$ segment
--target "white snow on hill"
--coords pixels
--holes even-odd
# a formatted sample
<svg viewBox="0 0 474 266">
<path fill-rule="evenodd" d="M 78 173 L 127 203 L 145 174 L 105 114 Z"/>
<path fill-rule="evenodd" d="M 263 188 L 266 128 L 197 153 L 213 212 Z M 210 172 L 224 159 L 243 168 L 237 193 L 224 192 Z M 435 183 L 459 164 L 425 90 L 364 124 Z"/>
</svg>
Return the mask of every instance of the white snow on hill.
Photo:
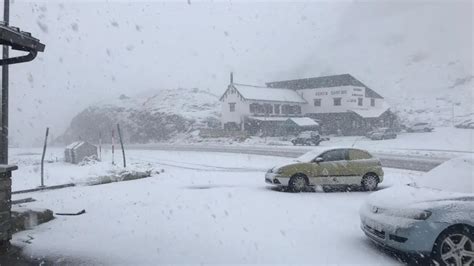
<svg viewBox="0 0 474 266">
<path fill-rule="evenodd" d="M 421 97 L 409 97 L 409 96 L 394 98 L 386 98 L 391 105 L 391 109 L 398 114 L 404 123 L 429 122 L 436 126 L 451 126 L 470 119 L 474 121 L 474 107 L 473 103 L 474 83 L 472 78 L 467 83 L 453 87 L 448 87 L 444 88 L 445 93 L 431 94 Z"/>
<path fill-rule="evenodd" d="M 197 88 L 187 89 L 189 88 L 180 88 L 176 89 L 160 89 L 141 92 L 135 95 L 122 95 L 111 100 L 101 101 L 93 105 L 93 107 L 120 107 L 128 109 L 133 109 L 139 111 L 147 111 L 150 113 L 154 113 L 177 114 L 182 116 L 187 119 L 194 120 L 197 124 L 204 123 L 206 119 L 211 118 L 219 119 L 220 113 L 220 109 L 219 96 L 208 91 Z"/>
</svg>

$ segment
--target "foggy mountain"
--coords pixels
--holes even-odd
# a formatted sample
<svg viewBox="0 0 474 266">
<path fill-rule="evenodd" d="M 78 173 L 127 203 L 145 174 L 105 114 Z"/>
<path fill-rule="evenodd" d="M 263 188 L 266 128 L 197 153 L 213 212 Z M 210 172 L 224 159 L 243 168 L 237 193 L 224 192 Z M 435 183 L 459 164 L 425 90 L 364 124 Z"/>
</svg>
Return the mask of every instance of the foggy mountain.
<svg viewBox="0 0 474 266">
<path fill-rule="evenodd" d="M 178 1 L 166 2 L 124 3 L 119 1 L 99 2 L 32 2 L 18 0 L 12 3 L 11 23 L 31 32 L 46 44 L 46 51 L 32 63 L 11 67 L 11 137 L 23 144 L 36 144 L 41 142 L 44 128 L 49 125 L 57 136 L 69 126 L 72 118 L 99 99 L 106 101 L 117 98 L 122 94 L 129 96 L 154 88 L 208 88 L 214 95 L 220 95 L 227 88 L 229 71 L 234 71 L 236 80 L 241 83 L 262 84 L 267 81 L 291 79 L 346 73 L 350 73 L 388 99 L 395 106 L 403 106 L 408 120 L 427 102 L 440 101 L 447 119 L 451 112 L 447 109 L 455 103 L 455 112 L 472 113 L 472 64 L 472 1 L 408 2 L 393 1 L 353 2 L 274 2 L 260 3 L 219 2 L 215 3 Z M 435 104 L 428 113 L 437 114 Z M 65 95 L 58 102 L 57 95 Z"/>
</svg>

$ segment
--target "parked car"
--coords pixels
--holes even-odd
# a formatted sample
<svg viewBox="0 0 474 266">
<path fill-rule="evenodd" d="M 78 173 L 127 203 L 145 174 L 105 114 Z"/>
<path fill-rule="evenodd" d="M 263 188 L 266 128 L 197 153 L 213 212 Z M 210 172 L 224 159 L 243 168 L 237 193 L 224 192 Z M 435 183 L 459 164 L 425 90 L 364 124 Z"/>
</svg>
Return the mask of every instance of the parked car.
<svg viewBox="0 0 474 266">
<path fill-rule="evenodd" d="M 453 159 L 437 167 L 413 184 L 402 186 L 397 186 L 372 193 L 360 210 L 361 227 L 370 240 L 383 247 L 432 260 L 441 265 L 474 265 L 474 181 L 472 177 L 474 161 L 473 156 Z"/>
<path fill-rule="evenodd" d="M 395 139 L 397 136 L 397 134 L 395 130 L 390 128 L 380 128 L 375 130 L 370 133 L 369 138 L 372 140 Z"/>
<path fill-rule="evenodd" d="M 470 120 L 465 120 L 467 121 L 463 121 L 463 122 L 456 125 L 455 126 L 456 128 L 473 129 L 474 129 L 474 121 Z"/>
<path fill-rule="evenodd" d="M 318 146 L 322 141 L 327 140 L 329 139 L 327 138 L 323 138 L 320 136 L 318 131 L 303 131 L 295 138 L 291 140 L 292 144 L 296 146 L 297 145 L 306 145 L 310 146 L 313 145 Z"/>
<path fill-rule="evenodd" d="M 373 133 L 377 131 L 378 128 L 372 128 L 370 131 L 366 132 L 364 136 L 368 138 L 370 138 L 370 137 Z"/>
<path fill-rule="evenodd" d="M 295 192 L 300 192 L 311 186 L 321 185 L 325 191 L 329 191 L 335 188 L 348 187 L 350 186 L 361 187 L 365 190 L 370 191 L 376 190 L 378 184 L 382 182 L 384 173 L 380 161 L 368 152 L 364 150 L 349 148 L 331 148 L 329 149 L 317 149 L 306 154 L 291 163 L 281 166 L 277 166 L 269 170 L 264 178 L 267 183 L 279 186 L 286 187 Z"/>
<path fill-rule="evenodd" d="M 429 132 L 433 131 L 434 128 L 428 123 L 416 123 L 407 127 L 406 130 L 408 132 Z"/>
</svg>

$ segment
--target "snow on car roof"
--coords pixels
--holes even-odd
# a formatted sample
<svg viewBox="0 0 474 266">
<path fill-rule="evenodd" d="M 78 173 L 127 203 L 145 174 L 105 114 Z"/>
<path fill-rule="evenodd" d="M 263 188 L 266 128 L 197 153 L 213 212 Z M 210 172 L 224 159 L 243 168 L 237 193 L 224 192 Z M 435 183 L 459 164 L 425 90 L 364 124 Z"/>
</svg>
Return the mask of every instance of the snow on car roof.
<svg viewBox="0 0 474 266">
<path fill-rule="evenodd" d="M 316 158 L 318 156 L 325 152 L 330 150 L 343 149 L 351 149 L 347 147 L 333 147 L 335 146 L 327 147 L 323 147 L 319 146 L 314 148 L 310 151 L 295 159 L 296 161 L 301 162 L 309 162 Z"/>
<path fill-rule="evenodd" d="M 233 85 L 244 98 L 250 100 L 256 100 L 273 101 L 282 102 L 303 103 L 307 103 L 298 93 L 293 90 L 289 89 L 282 89 L 263 87 L 249 85 L 239 84 L 234 83 Z"/>
<path fill-rule="evenodd" d="M 415 182 L 418 187 L 425 187 L 454 192 L 467 193 L 474 193 L 474 154 L 464 156 L 452 159 L 435 168 Z"/>
</svg>

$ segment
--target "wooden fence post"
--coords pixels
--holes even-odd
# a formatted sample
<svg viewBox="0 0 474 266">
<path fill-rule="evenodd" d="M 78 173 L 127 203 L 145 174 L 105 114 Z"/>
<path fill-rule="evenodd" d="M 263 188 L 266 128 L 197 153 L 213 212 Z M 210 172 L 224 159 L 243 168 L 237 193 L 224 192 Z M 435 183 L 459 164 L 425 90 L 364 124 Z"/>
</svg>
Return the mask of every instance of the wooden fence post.
<svg viewBox="0 0 474 266">
<path fill-rule="evenodd" d="M 115 131 L 116 130 L 112 129 L 112 165 L 115 165 L 114 158 L 114 152 L 115 148 L 114 150 L 115 138 Z"/>
<path fill-rule="evenodd" d="M 102 161 L 102 135 L 100 131 L 99 133 L 99 159 L 98 157 L 99 161 Z"/>
<path fill-rule="evenodd" d="M 117 129 L 119 136 L 119 138 L 121 146 L 123 158 L 123 163 L 125 169 L 126 167 L 126 160 L 124 148 L 122 136 L 121 131 L 119 124 L 117 124 Z"/>
</svg>

